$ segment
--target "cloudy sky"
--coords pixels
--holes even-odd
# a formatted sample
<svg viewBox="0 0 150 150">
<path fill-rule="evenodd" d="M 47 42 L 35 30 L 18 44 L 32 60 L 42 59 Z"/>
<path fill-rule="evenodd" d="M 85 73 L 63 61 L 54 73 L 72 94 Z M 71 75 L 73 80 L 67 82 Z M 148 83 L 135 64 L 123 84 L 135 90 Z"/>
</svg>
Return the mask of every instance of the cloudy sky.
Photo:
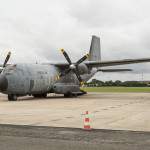
<svg viewBox="0 0 150 150">
<path fill-rule="evenodd" d="M 132 58 L 150 57 L 150 1 L 148 0 L 75 0 L 14 0 L 0 0 L 0 61 L 3 62 L 5 56 L 10 49 L 12 52 L 12 56 L 10 61 L 13 63 L 22 62 L 33 63 L 37 62 L 65 61 L 59 50 L 61 48 L 67 49 L 66 50 L 74 61 L 83 56 L 89 49 L 91 37 L 93 34 L 101 37 L 102 60 L 108 60 Z M 150 80 L 150 63 L 144 64 L 123 66 L 123 68 L 130 68 L 136 70 L 132 73 L 99 73 L 95 76 L 102 80 L 114 80 L 118 79 L 123 80 L 142 80 L 142 71 L 144 74 L 144 80 Z"/>
</svg>

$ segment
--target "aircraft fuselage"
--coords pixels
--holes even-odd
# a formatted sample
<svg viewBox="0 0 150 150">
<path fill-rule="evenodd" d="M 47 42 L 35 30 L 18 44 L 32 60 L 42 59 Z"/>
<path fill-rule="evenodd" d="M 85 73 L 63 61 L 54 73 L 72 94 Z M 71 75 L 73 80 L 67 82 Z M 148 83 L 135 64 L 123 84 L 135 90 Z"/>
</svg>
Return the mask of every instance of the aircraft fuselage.
<svg viewBox="0 0 150 150">
<path fill-rule="evenodd" d="M 11 65 L 6 67 L 3 71 L 1 75 L 0 82 L 1 82 L 0 87 L 1 92 L 7 94 L 12 94 L 21 95 L 47 93 L 51 90 L 54 83 L 58 80 L 58 76 L 59 72 L 58 72 L 57 68 L 52 65 L 31 64 L 30 64 L 18 64 L 14 65 Z M 6 83 L 3 83 L 4 82 Z"/>
</svg>

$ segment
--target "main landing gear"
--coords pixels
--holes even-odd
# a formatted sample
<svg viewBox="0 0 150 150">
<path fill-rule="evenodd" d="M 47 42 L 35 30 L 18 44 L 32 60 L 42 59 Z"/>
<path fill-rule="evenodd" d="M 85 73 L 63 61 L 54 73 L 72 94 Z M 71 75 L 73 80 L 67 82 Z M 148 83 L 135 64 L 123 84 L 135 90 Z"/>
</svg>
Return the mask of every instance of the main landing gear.
<svg viewBox="0 0 150 150">
<path fill-rule="evenodd" d="M 47 93 L 43 93 L 45 94 L 34 94 L 32 95 L 36 98 L 46 98 L 47 97 Z"/>
<path fill-rule="evenodd" d="M 71 92 L 73 93 L 69 92 L 64 94 L 64 97 L 67 98 L 75 97 L 80 96 L 86 94 L 87 94 L 87 92 L 83 90 L 78 91 L 80 92 Z"/>
<path fill-rule="evenodd" d="M 8 94 L 8 100 L 11 101 L 16 101 L 17 99 L 17 95 L 13 94 Z"/>
</svg>

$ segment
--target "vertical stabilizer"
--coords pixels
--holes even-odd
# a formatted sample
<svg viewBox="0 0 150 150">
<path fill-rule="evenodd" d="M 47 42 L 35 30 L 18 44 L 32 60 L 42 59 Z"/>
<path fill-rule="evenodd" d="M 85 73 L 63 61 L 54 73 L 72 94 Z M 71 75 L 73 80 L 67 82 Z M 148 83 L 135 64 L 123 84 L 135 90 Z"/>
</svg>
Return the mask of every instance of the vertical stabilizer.
<svg viewBox="0 0 150 150">
<path fill-rule="evenodd" d="M 89 55 L 90 53 L 89 60 L 90 61 L 101 61 L 101 53 L 100 42 L 100 38 L 96 36 L 93 35 L 92 37 L 90 49 Z"/>
</svg>

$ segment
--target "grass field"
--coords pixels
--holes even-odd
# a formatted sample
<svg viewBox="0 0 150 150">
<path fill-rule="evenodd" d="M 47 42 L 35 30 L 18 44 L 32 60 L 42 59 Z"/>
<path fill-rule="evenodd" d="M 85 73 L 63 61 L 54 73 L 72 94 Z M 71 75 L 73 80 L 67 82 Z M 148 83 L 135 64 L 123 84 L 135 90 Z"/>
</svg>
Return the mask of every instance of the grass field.
<svg viewBox="0 0 150 150">
<path fill-rule="evenodd" d="M 82 89 L 88 92 L 128 92 L 126 93 L 133 92 L 134 93 L 135 92 L 139 92 L 143 93 L 141 92 L 145 93 L 150 92 L 150 87 L 83 87 Z"/>
</svg>

